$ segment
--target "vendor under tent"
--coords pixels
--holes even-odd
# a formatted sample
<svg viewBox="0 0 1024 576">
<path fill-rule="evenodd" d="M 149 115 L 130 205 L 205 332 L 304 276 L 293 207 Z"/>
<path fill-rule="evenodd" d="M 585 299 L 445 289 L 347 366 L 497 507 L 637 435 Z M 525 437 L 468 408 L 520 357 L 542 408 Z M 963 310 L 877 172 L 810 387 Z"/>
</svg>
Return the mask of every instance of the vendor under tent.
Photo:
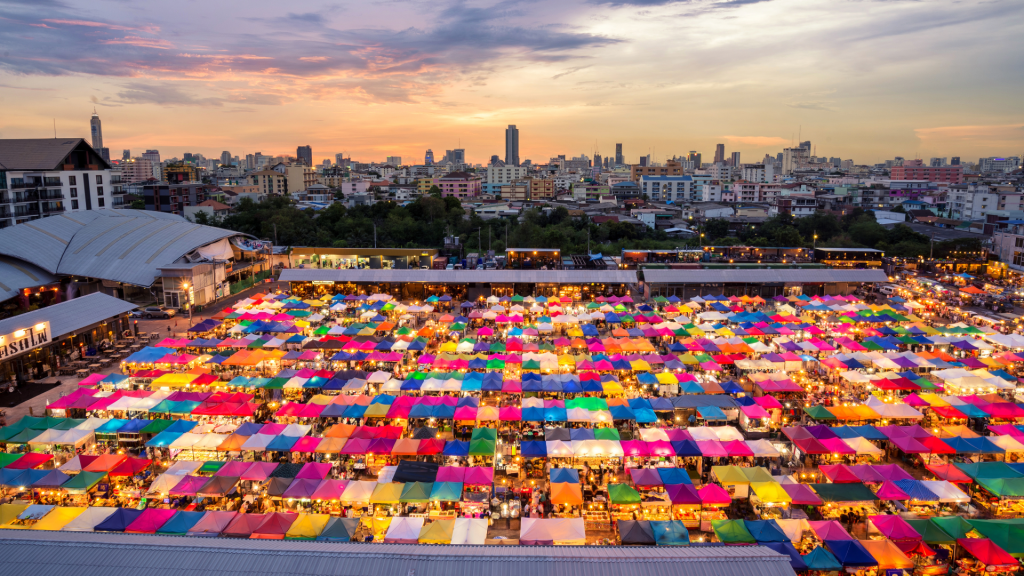
<svg viewBox="0 0 1024 576">
<path fill-rule="evenodd" d="M 1019 561 L 988 538 L 959 538 L 955 541 L 985 567 L 985 572 L 1004 571 L 1009 571 L 1019 567 Z"/>
<path fill-rule="evenodd" d="M 911 570 L 915 567 L 914 563 L 892 540 L 861 540 L 857 541 L 877 563 L 878 568 L 888 570 L 896 569 Z"/>
<path fill-rule="evenodd" d="M 346 542 L 352 541 L 355 537 L 356 531 L 359 526 L 359 518 L 341 518 L 332 516 L 324 528 L 316 539 L 317 541 Z"/>
</svg>

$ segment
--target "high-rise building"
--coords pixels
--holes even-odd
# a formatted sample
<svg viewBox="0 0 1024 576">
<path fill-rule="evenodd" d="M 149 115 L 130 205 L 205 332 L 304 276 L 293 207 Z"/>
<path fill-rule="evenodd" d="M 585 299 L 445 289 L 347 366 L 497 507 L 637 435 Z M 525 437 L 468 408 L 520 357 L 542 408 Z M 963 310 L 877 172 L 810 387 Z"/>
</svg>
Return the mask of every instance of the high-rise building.
<svg viewBox="0 0 1024 576">
<path fill-rule="evenodd" d="M 499 164 L 504 165 L 504 164 L 500 159 L 498 155 L 495 154 L 490 157 L 489 165 L 494 166 Z"/>
<path fill-rule="evenodd" d="M 601 167 L 602 165 L 602 158 L 600 154 L 595 153 L 593 161 L 593 167 Z"/>
<path fill-rule="evenodd" d="M 649 164 L 649 156 L 644 155 L 646 156 L 641 156 L 639 160 L 639 166 L 642 167 L 647 167 Z"/>
<path fill-rule="evenodd" d="M 158 165 L 161 161 L 160 158 L 160 154 L 158 150 L 147 150 L 141 157 L 150 161 Z"/>
<path fill-rule="evenodd" d="M 930 158 L 929 165 L 931 167 L 942 167 L 947 165 L 947 159 L 944 157 L 934 157 Z"/>
<path fill-rule="evenodd" d="M 951 157 L 950 164 L 951 165 L 960 165 L 961 163 L 960 157 L 954 156 L 955 157 Z"/>
<path fill-rule="evenodd" d="M 615 146 L 615 164 L 620 165 L 625 163 L 623 154 L 622 149 L 622 144 L 618 142 Z"/>
<path fill-rule="evenodd" d="M 690 151 L 687 157 L 688 161 L 693 163 L 693 167 L 698 170 L 701 166 L 701 154 L 695 151 Z"/>
<path fill-rule="evenodd" d="M 313 165 L 312 154 L 311 146 L 306 145 L 304 146 L 298 146 L 296 155 L 298 162 L 299 162 L 311 167 Z"/>
<path fill-rule="evenodd" d="M 716 149 L 713 162 L 717 164 L 720 163 L 724 163 L 725 159 L 725 145 L 720 143 L 716 145 Z"/>
<path fill-rule="evenodd" d="M 131 159 L 131 154 L 129 149 L 124 149 L 122 155 L 122 160 L 126 161 Z"/>
<path fill-rule="evenodd" d="M 520 162 L 519 149 L 519 132 L 516 125 L 509 125 L 505 133 L 505 164 L 509 166 L 519 166 Z"/>
<path fill-rule="evenodd" d="M 391 165 L 397 167 L 401 166 L 401 157 L 397 156 L 388 156 L 386 159 L 386 164 Z"/>
<path fill-rule="evenodd" d="M 731 156 L 729 165 L 733 167 L 739 167 L 741 163 L 740 157 L 741 153 L 737 151 L 732 153 Z"/>
<path fill-rule="evenodd" d="M 91 132 L 92 147 L 98 151 L 103 147 L 103 141 L 101 121 L 95 108 L 90 120 Z"/>
<path fill-rule="evenodd" d="M 220 158 L 220 164 L 226 166 L 230 166 L 232 163 L 232 157 L 229 151 L 222 151 Z"/>
<path fill-rule="evenodd" d="M 803 141 L 799 143 L 799 148 L 803 149 L 808 151 L 808 158 L 810 155 L 810 153 L 812 149 L 811 142 L 812 141 Z"/>
<path fill-rule="evenodd" d="M 425 165 L 432 165 L 434 162 L 434 157 L 433 153 L 431 149 L 427 149 L 425 155 L 425 159 L 424 161 Z"/>
</svg>

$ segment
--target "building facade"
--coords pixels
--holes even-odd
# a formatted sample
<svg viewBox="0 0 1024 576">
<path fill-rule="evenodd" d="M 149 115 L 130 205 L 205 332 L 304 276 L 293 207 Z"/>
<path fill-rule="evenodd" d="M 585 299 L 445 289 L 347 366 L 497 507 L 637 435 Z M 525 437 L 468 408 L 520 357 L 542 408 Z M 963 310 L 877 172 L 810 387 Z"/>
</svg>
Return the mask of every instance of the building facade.
<svg viewBox="0 0 1024 576">
<path fill-rule="evenodd" d="M 438 185 L 441 189 L 442 197 L 471 198 L 481 195 L 481 178 L 475 175 L 463 172 L 452 172 L 439 179 Z"/>
<path fill-rule="evenodd" d="M 145 209 L 162 212 L 183 215 L 185 207 L 192 206 L 197 206 L 206 200 L 206 189 L 201 183 L 184 183 L 178 184 L 156 183 L 143 185 L 143 197 L 145 204 Z"/>
</svg>

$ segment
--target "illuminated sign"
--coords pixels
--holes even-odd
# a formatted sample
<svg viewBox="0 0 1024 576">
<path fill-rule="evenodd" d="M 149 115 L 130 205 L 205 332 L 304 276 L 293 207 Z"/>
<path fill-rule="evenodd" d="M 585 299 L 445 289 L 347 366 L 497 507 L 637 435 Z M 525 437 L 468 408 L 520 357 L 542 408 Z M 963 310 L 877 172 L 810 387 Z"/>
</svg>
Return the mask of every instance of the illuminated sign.
<svg viewBox="0 0 1024 576">
<path fill-rule="evenodd" d="M 32 350 L 50 342 L 52 338 L 49 321 L 17 330 L 11 333 L 0 336 L 0 361 Z"/>
</svg>

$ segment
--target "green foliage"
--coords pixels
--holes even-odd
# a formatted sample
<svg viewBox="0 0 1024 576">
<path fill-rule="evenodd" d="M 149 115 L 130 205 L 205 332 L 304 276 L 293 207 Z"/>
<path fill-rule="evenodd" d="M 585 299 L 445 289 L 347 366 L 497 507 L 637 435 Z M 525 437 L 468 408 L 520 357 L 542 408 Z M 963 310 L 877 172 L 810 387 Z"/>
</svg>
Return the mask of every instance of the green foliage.
<svg viewBox="0 0 1024 576">
<path fill-rule="evenodd" d="M 715 244 L 718 245 L 717 239 L 725 238 L 730 235 L 729 230 L 729 224 L 728 220 L 717 218 L 707 220 L 704 224 L 703 229 L 705 236 L 705 240 L 708 242 L 715 239 Z"/>
<path fill-rule="evenodd" d="M 131 204 L 131 209 L 140 210 L 145 210 L 145 201 L 142 199 L 134 199 Z"/>
</svg>

